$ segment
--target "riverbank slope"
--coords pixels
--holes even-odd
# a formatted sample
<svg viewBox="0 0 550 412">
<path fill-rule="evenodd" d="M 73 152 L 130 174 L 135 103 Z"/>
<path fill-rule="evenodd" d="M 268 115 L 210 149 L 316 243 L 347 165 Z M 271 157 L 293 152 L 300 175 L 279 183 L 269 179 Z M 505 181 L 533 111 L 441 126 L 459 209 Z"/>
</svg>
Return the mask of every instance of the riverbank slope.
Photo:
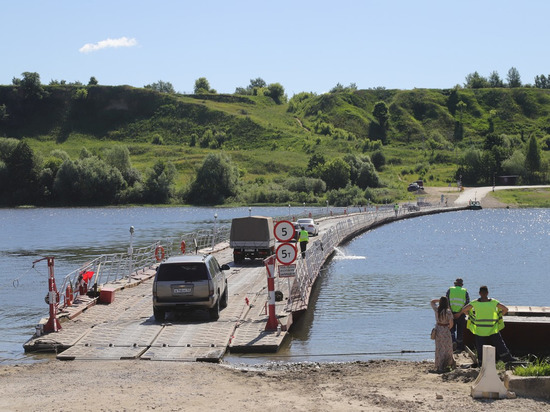
<svg viewBox="0 0 550 412">
<path fill-rule="evenodd" d="M 441 374 L 433 373 L 433 362 L 388 361 L 381 360 L 366 362 L 317 364 L 309 363 L 267 366 L 250 370 L 209 363 L 197 363 L 134 361 L 95 362 L 77 361 L 68 362 L 56 361 L 27 365 L 4 366 L 0 370 L 0 409 L 12 411 L 42 410 L 79 411 L 147 410 L 151 409 L 196 411 L 210 409 L 225 411 L 259 410 L 268 411 L 290 410 L 295 411 L 429 411 L 437 410 L 516 411 L 547 411 L 549 406 L 545 401 L 523 398 L 499 400 L 474 400 L 470 395 L 470 387 L 479 370 L 467 369 Z"/>
<path fill-rule="evenodd" d="M 439 204 L 442 195 L 446 199 L 448 205 L 459 206 L 466 206 L 470 200 L 476 200 L 480 201 L 483 208 L 494 208 L 519 207 L 515 204 L 503 203 L 493 195 L 493 191 L 510 190 L 530 189 L 534 190 L 542 188 L 550 188 L 550 185 L 538 185 L 536 186 L 491 186 L 466 188 L 461 192 L 455 187 L 425 187 L 423 196 L 427 202 L 434 204 Z"/>
</svg>

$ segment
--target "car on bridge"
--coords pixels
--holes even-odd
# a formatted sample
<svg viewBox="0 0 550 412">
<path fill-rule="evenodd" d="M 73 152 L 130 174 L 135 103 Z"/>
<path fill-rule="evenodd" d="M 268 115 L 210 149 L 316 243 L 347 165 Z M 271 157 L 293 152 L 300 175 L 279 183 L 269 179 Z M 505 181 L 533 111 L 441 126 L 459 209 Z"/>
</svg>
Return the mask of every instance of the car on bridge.
<svg viewBox="0 0 550 412">
<path fill-rule="evenodd" d="M 314 219 L 310 218 L 302 218 L 297 221 L 298 225 L 306 230 L 307 230 L 309 235 L 314 236 L 318 235 L 319 231 L 318 226 L 319 224 L 314 221 Z"/>
<path fill-rule="evenodd" d="M 171 311 L 183 311 L 195 309 L 207 309 L 211 319 L 215 320 L 219 318 L 221 308 L 225 308 L 228 303 L 228 289 L 225 271 L 230 269 L 228 265 L 220 265 L 213 255 L 185 255 L 172 257 L 161 263 L 156 272 L 153 283 L 153 312 L 156 321 L 164 321 L 166 312 Z"/>
</svg>

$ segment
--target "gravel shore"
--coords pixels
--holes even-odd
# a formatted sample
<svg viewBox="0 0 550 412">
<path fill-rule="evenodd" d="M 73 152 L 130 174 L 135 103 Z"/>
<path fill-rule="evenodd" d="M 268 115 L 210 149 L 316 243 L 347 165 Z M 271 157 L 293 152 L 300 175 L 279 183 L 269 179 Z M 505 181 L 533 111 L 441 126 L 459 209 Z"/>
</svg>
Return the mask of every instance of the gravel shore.
<svg viewBox="0 0 550 412">
<path fill-rule="evenodd" d="M 393 411 L 548 411 L 550 406 L 546 401 L 522 398 L 497 400 L 475 400 L 470 395 L 470 387 L 478 373 L 478 369 L 460 369 L 444 374 L 435 373 L 433 362 L 386 361 L 382 360 L 363 362 L 341 363 L 302 363 L 283 365 L 269 364 L 254 368 L 205 363 L 159 362 L 139 360 L 89 362 L 53 360 L 45 363 L 3 366 L 0 370 L 0 411 L 137 411 L 150 410 L 173 411 L 202 411 L 206 410 L 229 411 Z"/>
</svg>

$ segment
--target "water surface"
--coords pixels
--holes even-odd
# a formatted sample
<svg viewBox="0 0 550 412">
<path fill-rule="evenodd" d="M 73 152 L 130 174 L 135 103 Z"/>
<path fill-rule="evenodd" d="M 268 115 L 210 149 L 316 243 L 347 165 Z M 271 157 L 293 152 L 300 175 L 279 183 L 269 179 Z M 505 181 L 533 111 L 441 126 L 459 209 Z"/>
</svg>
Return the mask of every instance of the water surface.
<svg viewBox="0 0 550 412">
<path fill-rule="evenodd" d="M 433 321 L 429 300 L 443 295 L 456 277 L 462 277 L 472 297 L 476 298 L 479 285 L 488 284 L 491 295 L 508 305 L 550 306 L 549 290 L 550 244 L 550 209 L 495 209 L 446 213 L 399 221 L 370 231 L 339 247 L 340 251 L 326 264 L 316 285 L 310 310 L 301 318 L 292 332 L 292 338 L 276 356 L 263 355 L 259 358 L 228 356 L 227 360 L 233 362 L 255 362 L 270 359 L 289 361 L 340 361 L 375 358 L 422 359 L 433 357 L 433 343 L 428 337 Z M 215 213 L 219 224 L 227 224 L 235 217 L 248 216 L 248 208 L 138 208 L 25 209 L 0 209 L 0 318 L 2 334 L 0 341 L 0 362 L 30 362 L 40 357 L 24 354 L 22 346 L 32 335 L 36 323 L 49 312 L 44 300 L 48 276 L 46 262 L 41 262 L 32 267 L 32 262 L 42 256 L 54 255 L 57 280 L 100 253 L 122 252 L 128 248 L 130 238 L 129 227 L 135 226 L 134 246 L 143 246 L 161 238 L 176 237 L 184 232 L 213 226 Z M 252 214 L 286 216 L 290 209 L 285 208 L 253 208 Z M 303 213 L 303 208 L 291 208 L 291 214 Z"/>
</svg>

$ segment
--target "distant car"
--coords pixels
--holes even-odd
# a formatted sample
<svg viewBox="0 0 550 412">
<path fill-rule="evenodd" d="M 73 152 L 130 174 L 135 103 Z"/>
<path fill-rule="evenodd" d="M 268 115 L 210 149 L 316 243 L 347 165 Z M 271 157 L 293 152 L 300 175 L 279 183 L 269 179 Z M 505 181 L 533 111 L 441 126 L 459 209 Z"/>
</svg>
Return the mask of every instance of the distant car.
<svg viewBox="0 0 550 412">
<path fill-rule="evenodd" d="M 299 238 L 299 234 L 301 230 L 300 224 L 297 222 L 292 222 L 293 225 L 295 230 L 295 234 L 294 239 L 290 240 L 292 241 L 297 242 Z"/>
<path fill-rule="evenodd" d="M 416 191 L 420 190 L 421 187 L 418 185 L 419 184 L 415 182 L 410 184 L 409 185 L 407 190 L 410 192 Z"/>
<path fill-rule="evenodd" d="M 309 235 L 314 236 L 318 235 L 319 232 L 318 227 L 318 223 L 315 222 L 314 219 L 310 218 L 303 218 L 298 220 L 297 222 L 300 227 L 304 227 L 305 230 L 307 230 Z"/>
<path fill-rule="evenodd" d="M 158 268 L 153 283 L 153 312 L 156 321 L 164 321 L 166 311 L 181 311 L 198 308 L 208 310 L 211 319 L 218 320 L 221 308 L 225 308 L 228 303 L 228 289 L 226 276 L 224 271 L 230 269 L 228 265 L 220 266 L 213 255 L 186 255 L 172 257 L 161 263 Z"/>
</svg>

